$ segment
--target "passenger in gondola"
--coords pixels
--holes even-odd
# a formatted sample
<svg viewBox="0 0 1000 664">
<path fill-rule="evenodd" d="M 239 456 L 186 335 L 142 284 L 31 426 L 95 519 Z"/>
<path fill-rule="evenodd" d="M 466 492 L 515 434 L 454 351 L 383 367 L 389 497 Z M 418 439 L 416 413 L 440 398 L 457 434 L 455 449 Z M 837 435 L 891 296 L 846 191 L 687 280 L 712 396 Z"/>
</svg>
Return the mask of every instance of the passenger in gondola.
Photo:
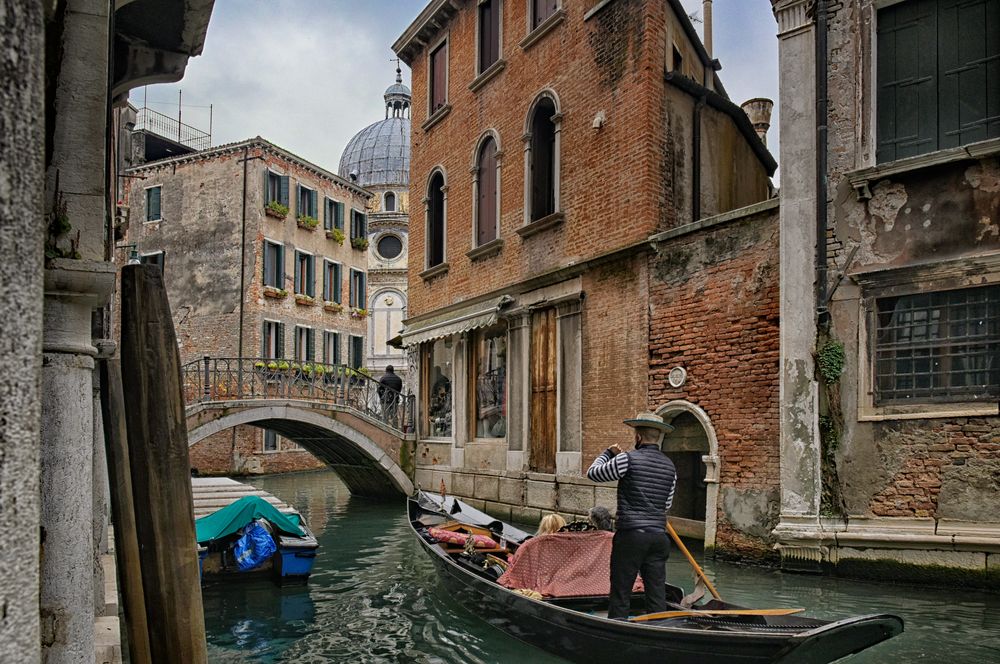
<svg viewBox="0 0 1000 664">
<path fill-rule="evenodd" d="M 561 516 L 552 512 L 541 519 L 538 529 L 535 537 L 554 533 L 559 531 L 566 523 L 565 519 Z"/>
<path fill-rule="evenodd" d="M 672 503 L 676 481 L 676 470 L 673 463 L 661 450 L 662 439 L 674 428 L 657 415 L 652 413 L 640 413 L 637 417 L 623 422 L 634 429 L 634 449 L 624 453 L 617 444 L 611 446 L 594 461 L 586 475 L 594 482 L 618 481 L 616 531 L 614 535 L 610 565 L 610 589 L 608 615 L 610 619 L 627 620 L 629 613 L 631 593 L 637 574 L 641 573 L 645 591 L 646 613 L 666 611 L 666 561 L 669 554 L 669 539 L 666 530 L 666 514 Z"/>
<path fill-rule="evenodd" d="M 612 517 L 608 509 L 602 506 L 594 506 L 589 512 L 588 518 L 589 522 L 595 529 L 605 531 L 612 531 L 614 530 Z"/>
</svg>

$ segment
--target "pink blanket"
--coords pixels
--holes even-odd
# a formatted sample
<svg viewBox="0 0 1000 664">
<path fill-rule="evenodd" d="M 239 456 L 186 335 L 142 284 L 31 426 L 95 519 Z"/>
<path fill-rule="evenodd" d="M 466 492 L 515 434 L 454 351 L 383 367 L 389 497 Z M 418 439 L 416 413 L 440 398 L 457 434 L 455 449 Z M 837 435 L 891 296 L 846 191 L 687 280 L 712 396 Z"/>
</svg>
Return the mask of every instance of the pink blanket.
<svg viewBox="0 0 1000 664">
<path fill-rule="evenodd" d="M 613 533 L 605 531 L 587 531 L 570 533 L 556 533 L 533 538 L 522 544 L 512 559 L 507 571 L 497 580 L 502 586 L 513 589 L 532 589 L 547 597 L 571 597 L 608 595 L 610 590 L 610 562 Z M 640 593 L 643 589 L 641 580 L 638 576 L 632 591 Z"/>
</svg>

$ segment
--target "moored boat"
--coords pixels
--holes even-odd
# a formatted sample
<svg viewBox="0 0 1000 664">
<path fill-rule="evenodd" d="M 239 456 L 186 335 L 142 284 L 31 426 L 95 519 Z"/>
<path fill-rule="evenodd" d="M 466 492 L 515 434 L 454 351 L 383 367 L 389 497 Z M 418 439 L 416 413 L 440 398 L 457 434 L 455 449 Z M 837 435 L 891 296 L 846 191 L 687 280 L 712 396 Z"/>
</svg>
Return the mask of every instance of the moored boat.
<svg viewBox="0 0 1000 664">
<path fill-rule="evenodd" d="M 311 573 L 319 544 L 298 511 L 269 494 L 250 485 L 226 478 L 192 478 L 196 533 L 202 582 L 213 579 L 269 576 L 282 583 L 305 582 Z"/>
<path fill-rule="evenodd" d="M 496 627 L 524 641 L 577 662 L 627 661 L 631 664 L 780 663 L 823 664 L 856 653 L 903 632 L 902 619 L 888 614 L 851 617 L 831 622 L 792 614 L 787 611 L 749 609 L 715 599 L 699 604 L 684 603 L 683 590 L 667 583 L 668 613 L 655 616 L 642 616 L 643 593 L 634 593 L 632 600 L 633 617 L 627 622 L 607 619 L 607 595 L 578 592 L 592 586 L 574 579 L 573 584 L 550 583 L 542 589 L 554 594 L 542 594 L 533 588 L 509 588 L 513 567 L 522 563 L 514 554 L 527 542 L 530 535 L 479 511 L 453 497 L 420 492 L 407 501 L 408 519 L 415 536 L 434 563 L 444 583 L 457 599 Z M 565 558 L 537 566 L 541 570 L 572 566 Z M 607 578 L 607 565 L 595 572 Z M 537 549 L 531 559 L 540 560 Z M 539 549 L 540 540 L 530 547 Z"/>
</svg>

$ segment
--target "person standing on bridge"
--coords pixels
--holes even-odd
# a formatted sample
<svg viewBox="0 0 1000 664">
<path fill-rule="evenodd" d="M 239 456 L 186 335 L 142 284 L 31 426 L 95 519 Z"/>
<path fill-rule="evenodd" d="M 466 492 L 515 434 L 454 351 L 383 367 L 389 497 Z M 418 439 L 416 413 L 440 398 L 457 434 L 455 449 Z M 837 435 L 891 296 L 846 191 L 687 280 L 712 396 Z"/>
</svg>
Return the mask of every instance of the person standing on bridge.
<svg viewBox="0 0 1000 664">
<path fill-rule="evenodd" d="M 403 383 L 401 378 L 396 374 L 392 365 L 387 365 L 385 374 L 379 380 L 378 394 L 382 407 L 383 417 L 387 423 L 396 419 L 399 399 L 403 388 Z"/>
<path fill-rule="evenodd" d="M 608 619 L 626 620 L 629 614 L 631 594 L 637 573 L 641 573 L 645 590 L 646 613 L 666 611 L 666 563 L 670 548 L 666 525 L 666 513 L 671 507 L 676 484 L 675 464 L 659 449 L 666 434 L 674 429 L 658 415 L 646 412 L 623 422 L 634 429 L 635 449 L 624 453 L 616 443 L 612 445 L 595 460 L 587 471 L 587 477 L 594 482 L 618 481 L 616 527 L 613 541 L 610 565 L 610 589 Z"/>
</svg>

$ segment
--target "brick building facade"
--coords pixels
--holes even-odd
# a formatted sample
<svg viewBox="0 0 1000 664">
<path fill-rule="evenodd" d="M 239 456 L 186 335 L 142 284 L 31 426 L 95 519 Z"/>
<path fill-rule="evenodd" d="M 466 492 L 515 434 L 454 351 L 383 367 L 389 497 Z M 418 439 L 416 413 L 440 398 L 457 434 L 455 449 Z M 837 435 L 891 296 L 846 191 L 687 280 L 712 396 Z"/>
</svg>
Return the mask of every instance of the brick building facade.
<svg viewBox="0 0 1000 664">
<path fill-rule="evenodd" d="M 773 7 L 779 24 L 782 125 L 781 243 L 782 247 L 782 508 L 776 535 L 784 564 L 793 567 L 831 566 L 849 573 L 926 579 L 946 567 L 948 578 L 995 586 L 1000 560 L 1000 226 L 1000 1 L 917 0 L 814 3 L 776 0 Z M 828 116 L 818 116 L 816 102 L 826 89 Z M 817 187 L 816 170 L 825 174 L 826 190 Z M 826 50 L 816 51 L 818 37 L 825 36 Z"/>
<path fill-rule="evenodd" d="M 768 182 L 775 164 L 744 112 L 729 100 L 708 55 L 679 3 L 638 0 L 538 2 L 514 0 L 465 3 L 433 0 L 393 46 L 414 72 L 410 200 L 424 203 L 411 209 L 408 317 L 403 337 L 418 375 L 417 483 L 434 490 L 440 485 L 503 517 L 532 521 L 545 510 L 581 515 L 596 503 L 614 507 L 615 487 L 594 485 L 583 476 L 591 460 L 612 442 L 628 442 L 622 420 L 644 409 L 658 410 L 679 427 L 668 451 L 686 464 L 680 525 L 722 549 L 763 555 L 770 544 L 747 514 L 746 501 L 768 514 L 777 494 L 776 214 Z M 687 368 L 689 379 L 675 388 L 664 384 L 664 371 Z M 723 387 L 734 378 L 741 389 Z"/>
<path fill-rule="evenodd" d="M 351 242 L 356 238 L 367 239 L 367 208 L 371 194 L 361 187 L 304 160 L 259 137 L 245 141 L 142 164 L 128 170 L 123 190 L 129 221 L 119 259 L 125 261 L 133 248 L 139 260 L 161 264 L 172 310 L 182 363 L 196 362 L 204 356 L 258 358 L 288 371 L 307 364 L 364 366 L 367 325 L 367 255 L 365 243 Z M 323 464 L 299 446 L 271 432 L 246 425 L 208 437 L 190 448 L 191 465 L 202 473 L 265 473 L 318 468 Z M 241 246 L 245 249 L 241 275 Z"/>
</svg>

